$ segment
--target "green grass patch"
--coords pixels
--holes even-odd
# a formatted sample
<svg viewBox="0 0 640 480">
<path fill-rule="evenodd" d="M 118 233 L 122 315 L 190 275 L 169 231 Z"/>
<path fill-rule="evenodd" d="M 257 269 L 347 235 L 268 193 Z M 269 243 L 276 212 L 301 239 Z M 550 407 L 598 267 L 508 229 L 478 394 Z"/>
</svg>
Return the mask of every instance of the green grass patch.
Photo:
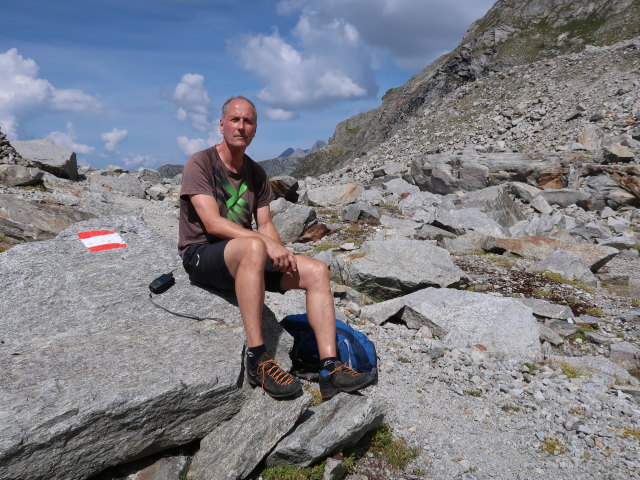
<svg viewBox="0 0 640 480">
<path fill-rule="evenodd" d="M 552 281 L 562 284 L 573 286 L 580 288 L 588 292 L 592 292 L 589 286 L 582 282 L 567 279 L 560 274 L 554 272 L 544 271 L 535 271 L 532 273 L 537 273 Z"/>
<path fill-rule="evenodd" d="M 463 391 L 464 394 L 474 397 L 480 397 L 482 396 L 482 392 L 480 390 L 474 389 L 468 389 Z"/>
<path fill-rule="evenodd" d="M 521 410 L 519 407 L 515 406 L 508 405 L 504 405 L 500 408 L 505 412 L 520 412 Z"/>
<path fill-rule="evenodd" d="M 581 369 L 569 364 L 565 362 L 560 362 L 560 369 L 561 373 L 569 378 L 576 378 L 587 375 L 587 372 Z"/>
<path fill-rule="evenodd" d="M 536 288 L 532 290 L 532 293 L 537 296 L 542 297 L 550 297 L 554 296 L 554 293 L 548 290 Z"/>
<path fill-rule="evenodd" d="M 303 386 L 304 390 L 308 392 L 312 397 L 313 399 L 311 405 L 312 406 L 316 406 L 322 403 L 323 401 L 320 389 L 312 386 Z"/>
<path fill-rule="evenodd" d="M 397 360 L 398 362 L 410 364 L 411 362 L 412 364 L 411 360 L 405 357 L 399 357 Z"/>
<path fill-rule="evenodd" d="M 356 446 L 346 450 L 343 455 L 348 462 L 343 461 L 348 469 L 350 464 L 354 466 L 358 459 L 369 453 L 381 459 L 393 468 L 401 470 L 405 468 L 410 461 L 417 457 L 418 453 L 418 448 L 408 447 L 403 439 L 398 439 L 394 438 L 391 428 L 387 425 L 383 424 L 376 430 L 367 434 Z"/>
<path fill-rule="evenodd" d="M 265 480 L 322 480 L 325 465 L 324 462 L 315 466 L 302 468 L 290 465 L 281 465 L 268 468 L 261 472 L 261 477 Z"/>
<path fill-rule="evenodd" d="M 542 448 L 547 454 L 555 456 L 560 455 L 565 453 L 566 449 L 564 445 L 556 438 L 546 437 L 543 442 Z"/>
<path fill-rule="evenodd" d="M 537 366 L 536 366 L 533 364 L 526 362 L 525 363 L 524 361 L 523 366 L 528 369 L 529 373 L 533 373 L 537 370 Z"/>
<path fill-rule="evenodd" d="M 602 317 L 604 316 L 604 312 L 599 308 L 592 307 L 590 308 L 586 308 L 584 311 L 586 314 L 597 317 Z"/>
<path fill-rule="evenodd" d="M 334 243 L 323 243 L 318 245 L 314 249 L 317 253 L 333 249 L 339 247 L 339 245 Z"/>
<path fill-rule="evenodd" d="M 634 438 L 639 442 L 640 442 L 640 429 L 624 429 L 623 431 L 623 435 L 624 439 L 629 437 Z"/>
</svg>

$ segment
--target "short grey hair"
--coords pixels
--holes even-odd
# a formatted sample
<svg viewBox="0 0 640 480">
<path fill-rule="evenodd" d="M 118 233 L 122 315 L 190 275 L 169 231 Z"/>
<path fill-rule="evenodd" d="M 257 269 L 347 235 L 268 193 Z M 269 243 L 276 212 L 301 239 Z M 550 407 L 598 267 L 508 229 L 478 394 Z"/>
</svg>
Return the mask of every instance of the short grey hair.
<svg viewBox="0 0 640 480">
<path fill-rule="evenodd" d="M 253 109 L 256 122 L 257 122 L 258 118 L 257 109 L 254 103 L 249 99 L 243 96 L 239 95 L 238 96 L 234 96 L 227 99 L 223 105 L 222 108 L 222 114 L 221 118 L 225 118 L 224 117 L 228 111 L 229 105 L 233 100 L 243 100 L 247 102 L 251 105 Z"/>
</svg>

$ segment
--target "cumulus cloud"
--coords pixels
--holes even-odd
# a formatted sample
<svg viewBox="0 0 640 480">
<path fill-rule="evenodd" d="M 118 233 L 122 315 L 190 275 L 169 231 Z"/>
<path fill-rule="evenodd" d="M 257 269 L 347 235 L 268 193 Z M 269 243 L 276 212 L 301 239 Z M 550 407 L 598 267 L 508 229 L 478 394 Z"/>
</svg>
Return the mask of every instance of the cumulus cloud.
<svg viewBox="0 0 640 480">
<path fill-rule="evenodd" d="M 104 149 L 110 152 L 114 152 L 118 144 L 124 140 L 128 135 L 128 130 L 121 130 L 113 127 L 112 131 L 101 134 L 101 139 L 105 142 Z"/>
<path fill-rule="evenodd" d="M 305 18 L 314 18 L 316 23 L 326 23 L 338 18 L 352 26 L 366 45 L 382 49 L 390 53 L 400 67 L 412 72 L 416 72 L 424 68 L 436 58 L 456 45 L 471 22 L 480 17 L 494 4 L 496 0 L 451 0 L 444 2 L 437 0 L 281 0 L 277 7 L 279 13 L 287 15 L 299 14 L 301 20 Z"/>
<path fill-rule="evenodd" d="M 188 73 L 183 75 L 180 81 L 175 88 L 172 96 L 172 100 L 178 107 L 176 116 L 179 121 L 187 121 L 196 131 L 205 132 L 211 130 L 213 126 L 210 113 L 211 109 L 211 101 L 205 85 L 205 76 L 198 74 Z"/>
<path fill-rule="evenodd" d="M 296 112 L 279 109 L 268 108 L 266 111 L 266 116 L 271 120 L 279 121 L 283 121 L 290 120 L 298 118 L 298 114 Z"/>
<path fill-rule="evenodd" d="M 121 160 L 124 167 L 128 169 L 139 167 L 152 167 L 156 166 L 159 162 L 157 158 L 152 155 L 132 155 L 125 157 Z"/>
<path fill-rule="evenodd" d="M 229 44 L 229 49 L 236 55 L 241 66 L 259 77 L 264 86 L 257 95 L 262 102 L 275 109 L 294 111 L 303 108 L 317 108 L 336 101 L 372 97 L 378 92 L 374 81 L 371 68 L 375 65 L 373 52 L 362 43 L 356 27 L 341 18 L 323 19 L 312 13 L 302 15 L 292 33 L 295 45 L 281 36 L 277 30 L 268 35 L 247 36 L 238 42 Z"/>
<path fill-rule="evenodd" d="M 95 147 L 83 144 L 77 143 L 75 130 L 72 122 L 67 122 L 66 127 L 66 132 L 54 131 L 47 136 L 54 144 L 65 147 L 78 154 L 87 154 L 92 152 Z"/>
<path fill-rule="evenodd" d="M 5 133 L 12 139 L 17 139 L 20 123 L 29 118 L 33 118 L 51 111 L 68 111 L 73 112 L 96 111 L 100 108 L 100 104 L 96 97 L 90 95 L 78 89 L 61 89 L 54 87 L 47 79 L 38 78 L 39 68 L 33 59 L 21 57 L 16 47 L 0 54 L 0 125 Z"/>
<path fill-rule="evenodd" d="M 201 138 L 190 138 L 185 136 L 181 136 L 177 137 L 176 141 L 178 146 L 182 152 L 186 155 L 192 155 L 192 154 L 205 149 L 219 142 L 221 138 L 220 134 L 214 132 L 209 135 L 207 139 Z"/>
</svg>

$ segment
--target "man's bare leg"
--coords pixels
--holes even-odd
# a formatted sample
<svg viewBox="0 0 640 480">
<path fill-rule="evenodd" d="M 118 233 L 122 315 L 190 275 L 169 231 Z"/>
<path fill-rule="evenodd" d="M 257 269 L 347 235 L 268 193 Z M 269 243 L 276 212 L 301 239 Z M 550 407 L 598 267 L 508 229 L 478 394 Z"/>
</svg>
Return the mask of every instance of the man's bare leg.
<svg viewBox="0 0 640 480">
<path fill-rule="evenodd" d="M 264 269 L 266 258 L 266 248 L 264 242 L 256 238 L 247 237 L 234 239 L 229 241 L 224 251 L 224 259 L 228 269 L 235 280 L 235 291 L 246 335 L 248 348 L 263 345 L 262 326 L 262 320 L 265 292 Z"/>
<path fill-rule="evenodd" d="M 301 289 L 306 290 L 306 306 L 309 323 L 315 334 L 321 359 L 332 357 L 336 357 L 335 309 L 329 281 L 328 267 L 325 263 L 308 257 L 296 255 L 298 270 L 295 274 L 285 274 L 281 282 L 282 290 Z"/>
</svg>

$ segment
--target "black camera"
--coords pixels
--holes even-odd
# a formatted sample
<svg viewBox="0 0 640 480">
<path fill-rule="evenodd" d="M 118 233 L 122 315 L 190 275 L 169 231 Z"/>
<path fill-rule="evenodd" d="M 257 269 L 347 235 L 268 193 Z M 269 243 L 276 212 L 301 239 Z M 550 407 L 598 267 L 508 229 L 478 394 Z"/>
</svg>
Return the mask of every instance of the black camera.
<svg viewBox="0 0 640 480">
<path fill-rule="evenodd" d="M 149 288 L 154 294 L 161 294 L 175 284 L 175 279 L 172 273 L 168 273 L 162 275 L 155 279 L 150 283 Z"/>
</svg>

